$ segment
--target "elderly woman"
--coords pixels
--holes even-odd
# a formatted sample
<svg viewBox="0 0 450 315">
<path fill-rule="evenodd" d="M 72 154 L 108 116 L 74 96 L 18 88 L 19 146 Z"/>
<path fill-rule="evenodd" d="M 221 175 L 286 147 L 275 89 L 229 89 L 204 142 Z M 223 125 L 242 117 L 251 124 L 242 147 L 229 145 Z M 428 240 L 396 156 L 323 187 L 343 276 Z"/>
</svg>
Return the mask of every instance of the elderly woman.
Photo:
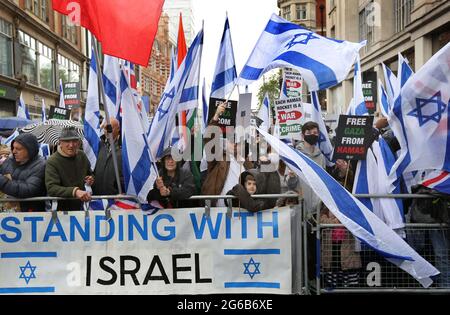
<svg viewBox="0 0 450 315">
<path fill-rule="evenodd" d="M 187 199 L 194 195 L 196 189 L 193 176 L 191 172 L 182 168 L 180 163 L 174 160 L 171 153 L 171 148 L 167 148 L 163 153 L 161 158 L 162 166 L 159 171 L 160 177 L 156 179 L 153 190 L 152 188 L 147 197 L 148 202 L 157 201 L 165 208 L 177 208 L 185 206 L 188 204 Z"/>
</svg>

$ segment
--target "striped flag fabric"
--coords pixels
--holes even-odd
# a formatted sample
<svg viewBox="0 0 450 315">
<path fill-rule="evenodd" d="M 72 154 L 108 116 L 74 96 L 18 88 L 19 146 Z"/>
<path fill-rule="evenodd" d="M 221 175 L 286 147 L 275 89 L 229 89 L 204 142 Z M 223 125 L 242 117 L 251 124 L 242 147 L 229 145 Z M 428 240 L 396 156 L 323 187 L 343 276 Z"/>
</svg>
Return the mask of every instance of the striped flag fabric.
<svg viewBox="0 0 450 315">
<path fill-rule="evenodd" d="M 310 186 L 327 207 L 346 228 L 356 237 L 361 241 L 379 253 L 389 261 L 408 273 L 413 277 L 424 287 L 429 287 L 434 281 L 430 278 L 440 273 L 438 270 L 422 257 L 396 233 L 384 223 L 374 214 L 317 164 L 302 153 L 294 149 L 267 133 L 259 129 L 259 131 L 271 147 L 279 153 L 281 159 L 285 162 L 288 167 L 300 176 L 304 175 Z"/>
<path fill-rule="evenodd" d="M 449 194 L 450 194 L 450 173 L 446 171 L 443 171 L 435 170 L 433 171 L 426 171 L 424 175 L 423 174 L 423 178 L 420 182 L 420 184 L 424 186 L 438 191 L 442 193 Z"/>
<path fill-rule="evenodd" d="M 115 57 L 107 55 L 104 55 L 103 72 L 102 76 L 104 87 L 105 94 L 106 98 L 106 107 L 110 116 L 110 117 L 114 117 L 119 120 L 121 92 L 120 85 L 121 63 L 119 59 Z"/>
<path fill-rule="evenodd" d="M 141 119 L 139 111 L 134 97 L 133 90 L 126 78 L 125 72 L 122 72 L 121 77 L 122 86 L 125 85 L 126 87 L 122 92 L 121 100 L 122 112 L 122 161 L 125 190 L 128 195 L 137 196 L 141 202 L 146 202 L 147 195 L 152 188 L 157 177 L 157 171 L 153 162 L 149 147 L 146 132 L 141 123 L 138 123 Z"/>
<path fill-rule="evenodd" d="M 395 102 L 393 109 L 389 115 L 391 127 L 401 146 L 400 155 L 391 172 L 392 180 L 406 173 L 418 170 L 427 170 L 432 169 L 450 171 L 450 142 L 449 125 L 450 91 L 449 87 L 450 77 L 450 42 L 432 57 L 419 71 L 407 80 Z"/>
<path fill-rule="evenodd" d="M 22 92 L 20 95 L 19 102 L 17 110 L 17 114 L 16 117 L 26 119 L 31 120 L 30 115 L 28 111 L 27 107 L 23 99 Z"/>
<path fill-rule="evenodd" d="M 303 27 L 293 23 L 273 14 L 255 46 L 237 81 L 239 85 L 249 85 L 260 78 L 264 73 L 275 68 L 293 68 L 301 73 L 311 92 L 332 87 L 345 80 L 355 61 L 360 49 L 365 46 L 365 42 L 359 43 L 354 43 L 327 38 L 317 34 Z"/>
<path fill-rule="evenodd" d="M 258 112 L 257 117 L 262 120 L 262 122 L 260 126 L 261 129 L 267 132 L 269 132 L 271 126 L 270 111 L 270 100 L 268 95 L 266 92 L 265 98 L 264 96 L 263 102 Z"/>
<path fill-rule="evenodd" d="M 395 99 L 398 96 L 399 92 L 399 84 L 397 76 L 393 74 L 392 70 L 383 63 L 382 64 L 386 87 L 386 90 L 390 106 L 390 110 L 393 107 Z"/>
<path fill-rule="evenodd" d="M 59 83 L 60 92 L 60 96 L 59 100 L 58 107 L 62 108 L 66 108 L 65 103 L 65 99 L 64 95 L 63 84 L 62 79 L 60 79 L 60 85 Z"/>
<path fill-rule="evenodd" d="M 353 99 L 347 111 L 347 115 L 360 116 L 366 116 L 370 114 L 366 106 L 362 88 L 362 81 L 361 66 L 359 54 L 358 53 L 356 64 L 355 62 L 354 70 L 353 93 Z"/>
<path fill-rule="evenodd" d="M 311 114 L 311 121 L 316 122 L 319 126 L 319 130 L 320 134 L 319 139 L 318 146 L 322 153 L 326 159 L 326 165 L 330 167 L 334 166 L 336 164 L 332 160 L 333 150 L 334 150 L 330 140 L 326 126 L 322 115 L 321 108 L 319 100 L 319 96 L 318 93 L 313 91 L 311 94 L 312 105 Z"/>
<path fill-rule="evenodd" d="M 83 122 L 84 135 L 83 142 L 83 148 L 89 160 L 92 170 L 94 170 L 96 165 L 97 159 L 99 153 L 101 132 L 100 127 L 99 89 L 98 88 L 98 72 L 97 61 L 93 50 L 90 65 L 88 89 L 85 112 L 85 118 Z"/>
<path fill-rule="evenodd" d="M 173 80 L 166 87 L 156 111 L 154 119 L 151 126 L 148 138 L 151 145 L 152 156 L 156 158 L 160 157 L 164 149 L 170 146 L 172 141 L 172 132 L 176 130 L 175 121 L 175 117 L 177 112 L 198 107 L 200 63 L 201 59 L 203 44 L 203 29 L 197 35 L 192 44 L 185 59 L 177 71 Z"/>
<path fill-rule="evenodd" d="M 412 69 L 409 64 L 408 60 L 405 58 L 403 56 L 400 52 L 398 55 L 398 84 L 400 84 L 398 90 L 399 91 L 401 90 L 409 79 L 414 73 Z"/>
<path fill-rule="evenodd" d="M 390 100 L 385 88 L 380 79 L 378 81 L 378 93 L 380 108 L 382 115 L 387 118 L 391 109 Z"/>
<path fill-rule="evenodd" d="M 44 124 L 47 120 L 46 115 L 46 107 L 44 98 L 42 99 L 41 114 L 41 120 Z"/>
<path fill-rule="evenodd" d="M 236 70 L 234 53 L 231 35 L 228 17 L 226 17 L 224 28 L 216 64 L 210 96 L 214 98 L 225 99 L 230 95 L 234 87 L 235 81 L 237 77 L 237 72 Z"/>
</svg>

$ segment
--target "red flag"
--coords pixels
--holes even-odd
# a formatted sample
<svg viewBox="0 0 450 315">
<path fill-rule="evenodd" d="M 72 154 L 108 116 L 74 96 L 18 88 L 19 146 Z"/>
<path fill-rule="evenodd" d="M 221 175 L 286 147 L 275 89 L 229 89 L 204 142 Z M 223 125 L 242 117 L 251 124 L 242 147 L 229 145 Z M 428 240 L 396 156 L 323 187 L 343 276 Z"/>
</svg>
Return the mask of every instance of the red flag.
<svg viewBox="0 0 450 315">
<path fill-rule="evenodd" d="M 187 55 L 187 47 L 186 43 L 184 30 L 182 20 L 182 15 L 180 12 L 179 25 L 178 35 L 177 42 L 177 53 L 178 69 Z M 186 127 L 187 125 L 187 113 L 186 111 L 182 111 L 180 115 L 181 117 L 181 126 Z M 182 130 L 182 136 L 185 142 L 183 143 L 187 143 L 187 135 L 184 128 Z"/>
<path fill-rule="evenodd" d="M 180 12 L 179 25 L 178 35 L 177 42 L 177 54 L 178 68 L 179 68 L 187 54 L 187 47 L 186 43 L 184 30 L 182 20 L 182 15 Z"/>
<path fill-rule="evenodd" d="M 54 10 L 70 17 L 73 23 L 79 21 L 81 25 L 91 31 L 102 45 L 103 52 L 109 55 L 118 57 L 144 66 L 148 65 L 154 38 L 156 34 L 164 0 L 108 0 L 107 5 L 105 0 L 52 0 Z"/>
</svg>

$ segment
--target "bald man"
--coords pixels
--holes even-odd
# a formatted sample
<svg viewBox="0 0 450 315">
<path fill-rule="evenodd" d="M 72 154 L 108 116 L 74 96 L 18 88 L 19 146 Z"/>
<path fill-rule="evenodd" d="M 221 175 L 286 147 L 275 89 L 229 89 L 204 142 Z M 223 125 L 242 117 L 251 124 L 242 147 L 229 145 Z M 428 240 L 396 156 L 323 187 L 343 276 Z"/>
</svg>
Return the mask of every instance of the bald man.
<svg viewBox="0 0 450 315">
<path fill-rule="evenodd" d="M 117 195 L 119 191 L 116 179 L 112 156 L 111 146 L 106 135 L 107 135 L 108 131 L 106 127 L 106 123 L 102 124 L 105 136 L 102 136 L 102 140 L 100 145 L 98 158 L 94 172 L 95 182 L 93 188 L 94 195 Z M 111 118 L 110 123 L 112 127 L 112 134 L 114 141 L 114 146 L 116 151 L 119 173 L 121 184 L 123 188 L 122 162 L 122 158 L 120 140 L 120 124 L 118 120 L 114 118 Z"/>
</svg>

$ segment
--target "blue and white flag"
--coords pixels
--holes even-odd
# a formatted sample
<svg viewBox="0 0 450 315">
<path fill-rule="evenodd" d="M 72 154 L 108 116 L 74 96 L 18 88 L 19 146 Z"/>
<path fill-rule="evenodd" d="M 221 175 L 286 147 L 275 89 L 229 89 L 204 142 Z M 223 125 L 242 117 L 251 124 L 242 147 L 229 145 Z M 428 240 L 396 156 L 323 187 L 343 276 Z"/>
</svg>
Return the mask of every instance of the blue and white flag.
<svg viewBox="0 0 450 315">
<path fill-rule="evenodd" d="M 385 81 L 386 86 L 386 90 L 388 97 L 390 109 L 394 106 L 395 99 L 399 94 L 399 86 L 398 78 L 393 74 L 392 70 L 383 63 L 382 64 Z"/>
<path fill-rule="evenodd" d="M 290 169 L 300 176 L 304 176 L 312 189 L 322 200 L 327 207 L 336 217 L 353 235 L 385 257 L 386 259 L 411 275 L 425 287 L 429 287 L 433 282 L 430 277 L 437 275 L 439 271 L 417 253 L 403 239 L 384 223 L 373 213 L 358 200 L 351 195 L 346 189 L 330 176 L 327 172 L 301 152 L 290 147 L 264 131 L 258 130 L 271 146 L 274 149 L 280 154 L 280 158 L 285 162 Z"/>
<path fill-rule="evenodd" d="M 203 43 L 203 30 L 201 30 L 194 40 L 183 62 L 180 66 L 171 82 L 166 87 L 156 111 L 153 119 L 148 137 L 152 154 L 156 158 L 160 157 L 164 149 L 168 147 L 172 144 L 173 132 L 177 130 L 175 123 L 175 119 L 177 111 L 183 111 L 198 107 L 199 75 L 199 68 Z"/>
<path fill-rule="evenodd" d="M 65 105 L 65 101 L 63 85 L 62 79 L 60 79 L 60 86 L 59 84 L 60 90 L 60 95 L 58 107 L 62 108 L 66 108 Z"/>
<path fill-rule="evenodd" d="M 202 132 L 203 134 L 205 130 L 208 125 L 209 121 L 208 123 L 209 108 L 207 99 L 206 95 L 206 82 L 205 78 L 203 78 L 202 97 L 202 113 L 203 121 L 202 128 Z"/>
<path fill-rule="evenodd" d="M 14 134 L 13 132 L 8 138 L 2 138 L 1 144 L 10 146 L 11 142 L 19 135 L 19 131 L 17 129 L 15 132 L 14 130 Z"/>
<path fill-rule="evenodd" d="M 403 57 L 401 53 L 399 53 L 398 56 L 398 85 L 399 83 L 398 91 L 400 91 L 404 86 L 409 79 L 414 73 L 412 69 L 409 64 L 408 60 L 407 59 Z"/>
<path fill-rule="evenodd" d="M 27 107 L 23 99 L 22 92 L 19 99 L 18 109 L 17 107 L 17 113 L 16 117 L 26 119 L 31 120 Z"/>
<path fill-rule="evenodd" d="M 358 54 L 354 69 L 353 93 L 353 99 L 347 111 L 347 115 L 360 116 L 366 116 L 370 114 L 366 106 L 362 88 L 362 79 L 360 59 L 359 54 Z"/>
<path fill-rule="evenodd" d="M 263 102 L 258 112 L 257 117 L 263 121 L 259 127 L 259 128 L 267 132 L 269 132 L 271 126 L 270 109 L 270 100 L 268 95 L 266 92 L 265 98 L 264 96 Z"/>
<path fill-rule="evenodd" d="M 381 112 L 384 117 L 388 118 L 391 107 L 389 97 L 380 79 L 378 81 L 378 92 L 380 108 Z"/>
<path fill-rule="evenodd" d="M 39 144 L 39 155 L 43 157 L 46 161 L 51 155 L 51 153 L 50 148 L 48 144 L 44 144 L 43 143 Z"/>
<path fill-rule="evenodd" d="M 355 61 L 360 49 L 365 46 L 365 42 L 361 43 L 354 43 L 327 38 L 319 35 L 303 27 L 283 19 L 277 15 L 273 14 L 253 50 L 237 81 L 238 85 L 248 85 L 257 80 L 268 71 L 275 68 L 293 68 L 301 73 L 311 92 L 334 86 L 345 80 Z"/>
<path fill-rule="evenodd" d="M 172 46 L 171 53 L 171 62 L 170 73 L 168 81 L 169 84 L 173 79 L 177 70 L 177 64 L 178 66 L 177 60 L 177 56 L 176 52 L 175 52 L 173 47 Z"/>
<path fill-rule="evenodd" d="M 234 87 L 235 81 L 237 77 L 234 54 L 229 24 L 228 17 L 226 19 L 220 47 L 215 69 L 211 91 L 211 97 L 215 98 L 226 99 L 231 93 Z"/>
<path fill-rule="evenodd" d="M 120 82 L 121 66 L 120 61 L 118 58 L 107 55 L 104 55 L 103 75 L 102 75 L 106 100 L 106 107 L 110 116 L 110 117 L 119 118 L 120 102 L 121 91 L 120 86 Z"/>
<path fill-rule="evenodd" d="M 128 83 L 124 72 L 122 72 L 121 82 L 126 82 L 127 88 L 122 91 L 121 99 L 122 113 L 122 156 L 123 172 L 126 194 L 136 196 L 143 202 L 145 202 L 148 194 L 152 188 L 157 177 L 157 171 L 152 160 L 146 133 L 141 123 L 138 123 L 141 119 L 139 111 L 133 94 L 133 90 Z"/>
<path fill-rule="evenodd" d="M 417 73 L 406 82 L 395 102 L 393 110 L 389 114 L 391 127 L 401 146 L 400 155 L 391 172 L 391 179 L 393 180 L 405 173 L 420 170 L 428 170 L 432 169 L 450 171 L 450 144 L 449 129 L 450 91 L 449 87 L 450 77 L 450 44 L 447 44 L 426 63 Z"/>
<path fill-rule="evenodd" d="M 44 124 L 47 120 L 46 115 L 46 107 L 44 97 L 42 100 L 41 115 L 41 120 Z"/>
<path fill-rule="evenodd" d="M 321 108 L 319 100 L 318 92 L 311 92 L 312 107 L 311 110 L 311 121 L 316 122 L 319 126 L 319 130 L 320 134 L 319 139 L 318 146 L 322 153 L 325 157 L 327 166 L 331 167 L 335 165 L 332 161 L 333 150 L 334 150 L 330 140 L 326 126 L 322 115 Z"/>
<path fill-rule="evenodd" d="M 391 193 L 390 188 L 389 174 L 391 169 L 395 162 L 395 157 L 384 139 L 380 136 L 378 141 L 374 141 L 368 153 L 365 161 L 359 161 L 355 175 L 353 194 L 359 194 L 384 195 Z M 398 230 L 405 227 L 405 220 L 402 200 L 389 198 L 360 198 L 359 200 L 370 210 L 374 212 L 384 223 L 394 230 Z M 400 182 L 396 181 L 393 193 L 400 194 Z M 403 231 L 398 232 L 403 234 Z"/>
<path fill-rule="evenodd" d="M 83 123 L 84 127 L 84 134 L 83 145 L 84 151 L 90 162 L 91 168 L 94 171 L 99 152 L 101 131 L 100 128 L 100 114 L 99 103 L 98 80 L 98 71 L 96 58 L 94 52 L 92 52 L 92 59 L 91 57 L 89 76 L 88 89 L 85 112 L 85 118 Z"/>
<path fill-rule="evenodd" d="M 450 194 L 450 173 L 445 171 L 441 171 L 436 170 L 432 171 L 425 171 L 423 175 L 423 179 L 419 183 L 424 186 L 438 191 L 442 193 L 449 194 Z"/>
</svg>

